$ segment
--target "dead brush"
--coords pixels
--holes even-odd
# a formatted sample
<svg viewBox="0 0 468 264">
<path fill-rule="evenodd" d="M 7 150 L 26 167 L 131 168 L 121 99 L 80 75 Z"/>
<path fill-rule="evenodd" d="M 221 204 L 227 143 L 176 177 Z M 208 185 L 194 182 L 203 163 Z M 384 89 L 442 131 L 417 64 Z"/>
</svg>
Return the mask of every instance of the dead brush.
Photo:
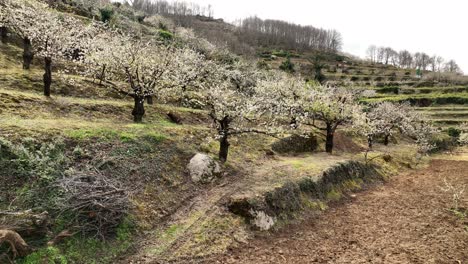
<svg viewBox="0 0 468 264">
<path fill-rule="evenodd" d="M 456 186 L 451 183 L 445 178 L 444 179 L 444 186 L 439 187 L 443 192 L 448 193 L 451 197 L 451 202 L 452 204 L 450 209 L 448 209 L 456 215 L 462 218 L 466 218 L 467 212 L 466 208 L 460 206 L 462 201 L 463 201 L 466 188 L 466 185 Z"/>
<path fill-rule="evenodd" d="M 131 206 L 128 194 L 128 190 L 121 183 L 114 179 L 106 177 L 100 174 L 92 173 L 79 173 L 59 180 L 57 185 L 63 193 L 62 199 L 56 204 L 61 213 L 73 216 L 70 220 L 70 224 L 77 226 L 81 232 L 95 234 L 103 239 L 109 234 L 113 232 L 128 214 Z"/>
</svg>

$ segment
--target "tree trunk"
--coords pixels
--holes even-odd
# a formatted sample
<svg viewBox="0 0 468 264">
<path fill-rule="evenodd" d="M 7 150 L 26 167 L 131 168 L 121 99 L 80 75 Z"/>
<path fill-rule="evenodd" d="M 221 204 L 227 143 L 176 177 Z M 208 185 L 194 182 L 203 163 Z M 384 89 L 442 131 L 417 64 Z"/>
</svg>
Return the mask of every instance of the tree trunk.
<svg viewBox="0 0 468 264">
<path fill-rule="evenodd" d="M 386 147 L 389 143 L 389 135 L 385 135 L 384 140 L 384 144 Z"/>
<path fill-rule="evenodd" d="M 221 135 L 220 141 L 219 158 L 222 163 L 225 163 L 227 160 L 230 143 L 228 142 L 228 138 L 229 134 L 228 134 L 230 122 L 230 118 L 227 116 L 221 120 L 220 125 L 221 131 L 220 135 Z"/>
<path fill-rule="evenodd" d="M 30 247 L 28 245 L 19 234 L 14 231 L 10 230 L 0 230 L 0 244 L 1 246 L 4 242 L 8 244 L 9 244 L 10 248 L 13 253 L 13 260 L 17 257 L 24 257 L 30 253 L 31 251 Z"/>
<path fill-rule="evenodd" d="M 149 95 L 151 96 L 148 96 L 146 97 L 148 105 L 153 105 L 153 96 Z"/>
<path fill-rule="evenodd" d="M 99 77 L 99 85 L 102 85 L 103 80 L 104 82 L 105 77 L 106 65 L 103 65 L 101 73 Z"/>
<path fill-rule="evenodd" d="M 145 112 L 144 106 L 145 98 L 146 97 L 142 96 L 135 95 L 134 98 L 134 108 L 132 112 L 132 114 L 134 117 L 134 122 L 137 123 L 141 123 Z"/>
<path fill-rule="evenodd" d="M 1 41 L 3 44 L 7 44 L 8 36 L 8 31 L 6 27 L 0 27 L 0 37 Z"/>
<path fill-rule="evenodd" d="M 334 128 L 333 130 L 332 126 L 327 124 L 326 135 L 326 152 L 330 154 L 332 154 L 333 149 L 334 145 L 333 141 L 334 139 Z"/>
<path fill-rule="evenodd" d="M 292 117 L 290 123 L 290 127 L 293 129 L 297 129 L 298 127 L 297 121 L 296 117 Z"/>
<path fill-rule="evenodd" d="M 23 41 L 23 69 L 28 70 L 29 70 L 34 57 L 34 53 L 32 51 L 32 47 L 31 42 L 28 38 L 24 38 Z"/>
<path fill-rule="evenodd" d="M 219 158 L 222 163 L 225 163 L 227 160 L 230 143 L 228 141 L 228 137 L 229 136 L 225 135 L 220 138 L 220 145 L 219 154 Z"/>
<path fill-rule="evenodd" d="M 9 230 L 14 231 L 21 235 L 34 236 L 42 236 L 46 235 L 48 231 L 49 221 L 49 216 L 46 211 L 39 214 L 36 214 L 29 210 L 25 211 L 11 212 L 0 211 L 0 229 L 5 229 Z"/>
<path fill-rule="evenodd" d="M 373 137 L 370 135 L 368 135 L 367 138 L 368 144 L 368 148 L 369 150 L 372 149 L 373 145 Z"/>
<path fill-rule="evenodd" d="M 49 57 L 44 58 L 45 64 L 44 68 L 45 72 L 43 76 L 44 86 L 44 95 L 48 97 L 50 96 L 51 92 L 52 74 L 52 59 Z"/>
</svg>

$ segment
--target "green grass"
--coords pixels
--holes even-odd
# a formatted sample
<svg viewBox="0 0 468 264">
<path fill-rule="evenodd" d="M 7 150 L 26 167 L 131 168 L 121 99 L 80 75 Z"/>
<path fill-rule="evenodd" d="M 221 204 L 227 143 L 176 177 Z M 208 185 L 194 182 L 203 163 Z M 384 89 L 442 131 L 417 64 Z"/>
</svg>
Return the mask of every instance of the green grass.
<svg viewBox="0 0 468 264">
<path fill-rule="evenodd" d="M 131 142 L 141 138 L 147 139 L 156 142 L 160 142 L 168 137 L 155 131 L 151 131 L 145 127 L 146 129 L 134 128 L 127 130 L 120 130 L 107 128 L 87 129 L 81 129 L 69 130 L 65 131 L 65 136 L 73 139 L 80 140 L 85 140 L 94 138 L 102 140 L 115 140 L 117 139 L 123 142 Z"/>
<path fill-rule="evenodd" d="M 430 113 L 431 112 L 447 112 L 451 111 L 460 112 L 468 111 L 468 104 L 467 106 L 451 105 L 442 105 L 444 106 L 426 107 L 417 107 L 416 110 Z"/>
<path fill-rule="evenodd" d="M 424 111 L 420 111 L 424 114 L 429 118 L 452 118 L 456 119 L 463 118 L 468 118 L 468 110 L 466 111 Z"/>
<path fill-rule="evenodd" d="M 341 199 L 342 195 L 342 193 L 341 192 L 334 189 L 330 190 L 330 191 L 326 193 L 326 199 L 332 201 L 336 201 L 340 199 Z"/>
<path fill-rule="evenodd" d="M 372 98 L 366 98 L 361 100 L 362 102 L 369 103 L 380 102 L 384 101 L 395 102 L 403 102 L 408 101 L 414 104 L 421 101 L 426 100 L 430 102 L 434 105 L 455 104 L 468 104 L 468 93 L 449 93 L 445 94 L 441 93 L 434 93 L 430 94 L 425 94 L 403 95 L 397 95 L 391 96 L 385 95 L 379 96 Z"/>
<path fill-rule="evenodd" d="M 305 159 L 292 159 L 288 160 L 284 163 L 291 165 L 294 169 L 306 171 L 313 171 L 311 170 L 317 169 L 317 164 L 309 161 Z"/>
<path fill-rule="evenodd" d="M 17 262 L 20 264 L 37 264 L 41 263 L 56 264 L 81 263 L 97 264 L 100 263 L 112 263 L 115 258 L 123 253 L 131 247 L 134 239 L 134 227 L 133 222 L 127 219 L 121 223 L 117 230 L 115 239 L 110 241 L 105 241 L 92 238 L 84 238 L 78 235 L 64 241 L 64 243 L 57 246 L 49 246 L 40 249 Z"/>
<path fill-rule="evenodd" d="M 71 130 L 65 131 L 65 135 L 73 139 L 82 140 L 93 138 L 105 139 L 109 140 L 114 139 L 118 137 L 120 133 L 120 131 L 113 130 L 109 129 L 100 128 L 96 129 L 83 129 Z"/>
<path fill-rule="evenodd" d="M 431 119 L 434 123 L 444 125 L 459 125 L 463 123 L 468 122 L 468 118 L 449 118 L 445 119 Z"/>
<path fill-rule="evenodd" d="M 422 94 L 435 93 L 464 93 L 468 92 L 468 87 L 466 86 L 450 86 L 446 87 L 428 87 L 408 88 L 403 88 L 402 91 L 403 93 L 408 92 L 418 93 Z"/>
<path fill-rule="evenodd" d="M 398 93 L 404 95 L 408 95 L 421 94 L 419 95 L 436 93 L 437 94 L 460 93 L 464 93 L 468 92 L 468 86 L 458 86 L 436 87 L 417 87 L 419 88 L 411 87 L 400 87 L 374 87 L 377 93 L 385 95 L 390 95 L 395 94 L 395 90 L 396 91 L 400 92 Z"/>
<path fill-rule="evenodd" d="M 439 126 L 446 127 L 450 125 L 460 125 L 461 123 L 468 122 L 468 106 L 446 105 L 440 105 L 442 106 L 430 107 L 420 107 L 416 108 L 417 111 L 424 115 L 429 119 Z"/>
<path fill-rule="evenodd" d="M 167 229 L 162 231 L 157 237 L 157 238 L 161 243 L 154 248 L 149 249 L 148 253 L 157 255 L 160 254 L 166 250 L 170 245 L 180 234 L 184 232 L 184 231 L 187 227 L 184 226 L 179 224 L 174 224 L 170 226 Z"/>
<path fill-rule="evenodd" d="M 146 107 L 146 114 L 144 118 L 144 123 L 140 124 L 133 123 L 131 113 L 132 102 L 125 100 L 107 100 L 96 98 L 82 98 L 63 96 L 54 96 L 47 98 L 36 92 L 30 91 L 19 91 L 0 88 L 0 129 L 20 137 L 28 136 L 32 137 L 50 135 L 59 135 L 78 140 L 87 140 L 93 138 L 109 141 L 118 139 L 123 142 L 129 142 L 142 138 L 157 142 L 164 140 L 167 134 L 183 135 L 190 131 L 207 130 L 206 126 L 202 124 L 192 124 L 177 125 L 166 119 L 165 114 L 170 111 L 177 113 L 185 120 L 193 120 L 200 123 L 205 117 L 205 111 L 167 105 L 152 105 Z"/>
</svg>

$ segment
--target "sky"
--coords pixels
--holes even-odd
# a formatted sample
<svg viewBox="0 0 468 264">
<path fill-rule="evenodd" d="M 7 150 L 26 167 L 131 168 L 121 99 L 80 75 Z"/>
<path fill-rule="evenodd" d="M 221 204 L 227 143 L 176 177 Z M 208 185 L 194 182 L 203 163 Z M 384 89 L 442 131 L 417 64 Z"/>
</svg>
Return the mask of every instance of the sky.
<svg viewBox="0 0 468 264">
<path fill-rule="evenodd" d="M 343 51 L 361 57 L 365 57 L 365 52 L 369 45 L 388 46 L 396 50 L 406 49 L 412 52 L 424 52 L 430 55 L 437 54 L 447 60 L 455 59 L 464 72 L 468 75 L 468 18 L 467 14 L 468 6 L 468 0 L 326 0 L 233 0 L 229 1 L 215 0 L 187 0 L 205 6 L 212 4 L 215 18 L 222 18 L 229 23 L 237 19 L 255 15 L 263 19 L 278 19 L 304 25 L 310 25 L 321 28 L 338 30 L 342 34 L 344 42 Z"/>
</svg>

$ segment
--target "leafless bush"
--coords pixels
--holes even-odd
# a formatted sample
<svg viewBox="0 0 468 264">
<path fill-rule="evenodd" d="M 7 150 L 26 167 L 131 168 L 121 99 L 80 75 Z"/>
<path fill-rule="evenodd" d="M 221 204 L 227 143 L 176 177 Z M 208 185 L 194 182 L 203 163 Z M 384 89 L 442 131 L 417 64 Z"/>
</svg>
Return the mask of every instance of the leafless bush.
<svg viewBox="0 0 468 264">
<path fill-rule="evenodd" d="M 58 181 L 58 186 L 63 193 L 58 203 L 58 208 L 62 214 L 71 217 L 72 219 L 70 224 L 77 225 L 80 231 L 95 234 L 104 239 L 106 235 L 111 234 L 127 214 L 131 206 L 127 190 L 117 181 L 98 174 L 80 174 L 64 178 Z"/>
<path fill-rule="evenodd" d="M 458 211 L 460 207 L 460 201 L 463 199 L 466 187 L 465 185 L 459 186 L 455 186 L 452 184 L 445 178 L 444 181 L 444 186 L 440 187 L 442 191 L 443 191 L 450 194 L 451 196 L 452 202 L 452 206 L 451 210 Z"/>
</svg>

